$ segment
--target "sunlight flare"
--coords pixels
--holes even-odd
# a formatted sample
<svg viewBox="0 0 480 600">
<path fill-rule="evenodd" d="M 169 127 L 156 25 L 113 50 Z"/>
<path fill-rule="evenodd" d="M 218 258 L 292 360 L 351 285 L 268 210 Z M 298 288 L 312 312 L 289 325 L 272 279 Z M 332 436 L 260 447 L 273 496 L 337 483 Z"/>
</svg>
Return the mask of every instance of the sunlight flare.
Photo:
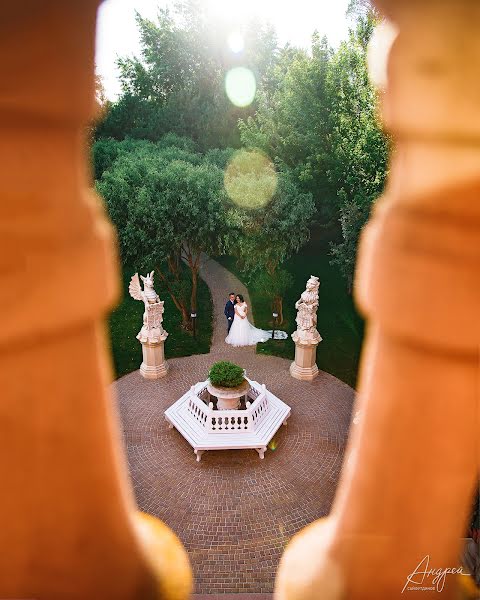
<svg viewBox="0 0 480 600">
<path fill-rule="evenodd" d="M 243 35 L 239 32 L 232 32 L 227 39 L 227 43 L 229 48 L 233 53 L 238 54 L 243 51 L 245 46 L 244 39 Z"/>
<path fill-rule="evenodd" d="M 268 447 L 271 451 L 275 451 L 278 445 L 276 440 L 274 439 L 272 439 L 268 445 Z"/>
<path fill-rule="evenodd" d="M 250 209 L 262 208 L 268 204 L 274 196 L 277 186 L 277 175 L 272 161 L 263 153 L 257 150 L 238 150 L 233 156 L 225 171 L 224 182 L 226 191 L 231 200 L 240 207 Z"/>
<path fill-rule="evenodd" d="M 230 101 L 237 107 L 244 107 L 248 106 L 253 102 L 256 92 L 256 82 L 255 77 L 252 71 L 245 67 L 235 67 L 227 72 L 225 80 L 225 87 L 226 93 Z"/>
</svg>

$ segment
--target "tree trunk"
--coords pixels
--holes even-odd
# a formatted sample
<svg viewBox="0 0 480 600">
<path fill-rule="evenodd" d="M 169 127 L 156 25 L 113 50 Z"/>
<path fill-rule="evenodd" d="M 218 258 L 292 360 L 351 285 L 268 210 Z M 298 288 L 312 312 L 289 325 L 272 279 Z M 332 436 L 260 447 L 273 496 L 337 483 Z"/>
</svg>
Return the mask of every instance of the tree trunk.
<svg viewBox="0 0 480 600">
<path fill-rule="evenodd" d="M 199 250 L 193 250 L 187 247 L 188 248 L 184 248 L 184 257 L 189 267 L 191 274 L 191 295 L 190 300 L 191 310 L 196 313 L 197 310 L 197 302 L 198 280 L 198 275 L 200 263 L 200 259 L 201 253 Z"/>
<path fill-rule="evenodd" d="M 182 322 L 181 327 L 184 329 L 191 330 L 190 313 L 183 299 L 177 296 L 172 289 L 165 274 L 157 267 L 156 271 L 164 283 L 167 290 L 175 306 L 180 313 L 182 318 Z"/>
<path fill-rule="evenodd" d="M 191 291 L 191 308 L 193 312 L 196 312 L 197 308 L 197 300 L 198 278 L 198 272 L 197 268 L 193 268 L 191 271 L 192 288 Z"/>
<path fill-rule="evenodd" d="M 182 328 L 186 330 L 191 331 L 192 327 L 191 323 L 190 312 L 184 304 L 182 303 L 181 307 L 182 321 Z"/>
<path fill-rule="evenodd" d="M 180 255 L 180 251 L 178 251 L 173 253 L 167 257 L 167 262 L 169 270 L 172 275 L 177 282 L 180 278 L 180 272 L 181 266 L 180 259 L 181 261 Z"/>
<path fill-rule="evenodd" d="M 284 320 L 283 313 L 283 298 L 280 296 L 276 296 L 274 304 L 275 308 L 275 312 L 279 313 L 278 314 L 277 325 L 282 325 Z"/>
</svg>

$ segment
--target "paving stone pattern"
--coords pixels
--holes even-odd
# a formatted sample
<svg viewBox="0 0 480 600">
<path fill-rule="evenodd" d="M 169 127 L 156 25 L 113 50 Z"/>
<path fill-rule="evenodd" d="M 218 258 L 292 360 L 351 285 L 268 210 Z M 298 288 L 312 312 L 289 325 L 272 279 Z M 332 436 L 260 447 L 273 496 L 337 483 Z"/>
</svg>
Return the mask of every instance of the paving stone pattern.
<svg viewBox="0 0 480 600">
<path fill-rule="evenodd" d="M 351 414 L 354 392 L 348 385 L 322 371 L 312 383 L 295 380 L 289 374 L 290 361 L 276 357 L 256 355 L 253 349 L 234 349 L 225 344 L 226 324 L 223 309 L 229 290 L 244 294 L 249 303 L 247 290 L 233 275 L 216 262 L 205 257 L 201 273 L 213 293 L 215 318 L 213 342 L 210 354 L 169 360 L 169 375 L 158 381 L 145 381 L 137 371 L 123 377 L 115 383 L 130 471 L 139 508 L 160 518 L 174 530 L 187 548 L 193 566 L 196 594 L 255 593 L 271 593 L 280 556 L 289 539 L 301 528 L 329 512 L 338 480 Z M 286 427 L 281 427 L 264 459 L 260 460 L 256 450 L 204 452 L 200 463 L 196 462 L 192 448 L 175 429 L 169 429 L 162 413 L 194 383 L 206 379 L 209 366 L 220 358 L 232 360 L 244 366 L 249 377 L 267 385 L 271 391 L 291 406 L 292 414 Z"/>
</svg>

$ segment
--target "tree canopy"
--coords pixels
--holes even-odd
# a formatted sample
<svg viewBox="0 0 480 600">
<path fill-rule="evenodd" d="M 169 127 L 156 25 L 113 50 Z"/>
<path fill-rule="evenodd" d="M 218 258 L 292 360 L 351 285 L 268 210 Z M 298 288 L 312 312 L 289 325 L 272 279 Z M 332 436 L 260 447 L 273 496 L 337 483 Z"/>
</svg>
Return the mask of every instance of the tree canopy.
<svg viewBox="0 0 480 600">
<path fill-rule="evenodd" d="M 330 47 L 327 40 L 314 33 L 310 51 L 279 45 L 273 29 L 253 22 L 244 26 L 245 50 L 238 55 L 227 51 L 226 36 L 234 24 L 227 18 L 212 23 L 203 3 L 196 0 L 180 1 L 172 12 L 160 8 L 156 22 L 137 16 L 142 51 L 139 57 L 119 59 L 123 94 L 110 108 L 97 128 L 94 149 L 95 176 L 103 193 L 109 195 L 112 214 L 124 226 L 123 218 L 134 210 L 133 192 L 125 190 L 136 174 L 139 187 L 134 189 L 139 205 L 146 194 L 165 194 L 165 202 L 176 195 L 186 215 L 195 217 L 194 200 L 203 216 L 203 202 L 209 202 L 205 182 L 214 185 L 230 227 L 236 228 L 244 266 L 253 271 L 263 267 L 272 273 L 308 239 L 308 231 L 313 222 L 334 232 L 331 255 L 351 289 L 358 237 L 383 186 L 387 167 L 388 140 L 377 123 L 377 96 L 367 76 L 366 50 L 377 16 L 368 1 L 352 0 L 349 10 L 355 21 L 349 36 L 336 50 Z M 224 83 L 227 70 L 238 65 L 249 67 L 255 74 L 258 89 L 253 103 L 247 108 L 235 108 L 225 94 Z M 270 167 L 260 174 L 247 151 L 262 153 Z M 244 161 L 245 174 L 232 166 L 233 148 L 244 147 L 237 160 Z M 120 200 L 113 201 L 113 186 L 118 194 L 130 194 L 127 209 Z M 238 197 L 235 210 L 225 209 L 226 195 Z M 268 211 L 256 205 L 260 195 L 267 199 Z M 207 211 L 205 218 L 205 234 L 212 225 Z M 120 175 L 129 163 L 131 172 Z M 148 186 L 154 172 L 156 184 Z M 176 226 L 176 237 L 185 234 Z M 286 232 L 297 232 L 287 241 Z M 184 196 L 190 199 L 190 204 L 184 207 Z M 203 249 L 214 249 L 209 241 Z M 156 150 L 147 145 L 154 141 Z M 223 232 L 218 222 L 216 231 Z"/>
<path fill-rule="evenodd" d="M 188 141 L 173 146 L 165 144 L 173 138 L 168 139 L 156 144 L 149 142 L 124 143 L 117 157 L 103 173 L 96 187 L 106 201 L 108 211 L 118 231 L 121 253 L 124 262 L 138 269 L 148 269 L 153 265 L 170 293 L 187 327 L 191 309 L 196 310 L 197 281 L 201 252 L 214 253 L 222 252 L 226 231 L 226 209 L 222 170 L 212 162 L 186 148 Z M 184 281 L 184 261 L 190 272 L 190 282 Z M 104 151 L 102 142 L 97 142 Z"/>
<path fill-rule="evenodd" d="M 240 58 L 227 50 L 226 39 L 234 24 L 227 19 L 213 18 L 206 10 L 204 3 L 194 0 L 177 3 L 173 12 L 159 8 L 157 21 L 153 22 L 136 14 L 142 48 L 140 57 L 118 59 L 123 94 L 118 102 L 113 104 L 106 118 L 98 127 L 98 136 L 122 139 L 126 136 L 157 141 L 166 133 L 172 132 L 192 138 L 200 150 L 239 145 L 237 121 L 247 110 L 253 114 L 255 105 L 246 110 L 233 107 L 225 93 L 224 79 L 228 69 L 240 64 L 249 67 L 254 73 L 259 86 L 276 59 L 277 40 L 272 28 L 254 23 L 247 24 L 242 32 L 246 40 L 245 51 Z"/>
<path fill-rule="evenodd" d="M 99 140 L 94 146 L 95 168 L 101 175 L 97 182 L 97 189 L 105 199 L 110 216 L 117 228 L 123 262 L 137 269 L 155 269 L 167 288 L 187 327 L 191 310 L 196 310 L 197 283 L 202 253 L 214 255 L 222 254 L 228 245 L 248 269 L 254 272 L 264 268 L 278 287 L 284 286 L 286 278 L 274 275 L 280 265 L 309 238 L 309 223 L 314 211 L 314 206 L 310 195 L 300 191 L 293 178 L 286 173 L 276 173 L 269 168 L 260 173 L 245 150 L 239 152 L 241 169 L 232 175 L 232 184 L 243 199 L 245 190 L 262 189 L 262 177 L 268 180 L 271 194 L 261 206 L 241 205 L 228 195 L 229 187 L 225 185 L 224 165 L 235 156 L 232 149 L 211 151 L 203 154 L 193 151 L 188 140 L 169 135 L 158 142 Z M 188 282 L 185 277 L 185 267 L 189 273 Z M 274 176 L 275 186 L 270 185 Z"/>
<path fill-rule="evenodd" d="M 382 191 L 387 169 L 388 140 L 380 128 L 377 117 L 377 95 L 368 78 L 366 62 L 367 43 L 372 33 L 376 16 L 371 10 L 357 17 L 355 29 L 351 31 L 348 39 L 335 51 L 329 47 L 327 40 L 313 35 L 311 54 L 286 49 L 275 65 L 272 77 L 276 83 L 259 94 L 257 112 L 240 123 L 241 140 L 248 147 L 260 147 L 282 167 L 287 167 L 302 190 L 312 194 L 317 210 L 317 219 L 325 226 L 340 224 L 338 240 L 332 246 L 332 259 L 339 267 L 347 282 L 347 287 L 351 288 L 359 234 L 369 216 L 372 204 Z"/>
</svg>

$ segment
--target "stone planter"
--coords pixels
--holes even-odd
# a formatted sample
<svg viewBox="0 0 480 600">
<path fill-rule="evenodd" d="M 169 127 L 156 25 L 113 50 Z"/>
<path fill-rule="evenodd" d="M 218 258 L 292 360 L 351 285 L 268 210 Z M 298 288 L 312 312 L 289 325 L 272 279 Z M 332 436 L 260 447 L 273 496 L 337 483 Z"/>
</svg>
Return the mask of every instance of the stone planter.
<svg viewBox="0 0 480 600">
<path fill-rule="evenodd" d="M 250 383 L 245 379 L 241 385 L 233 388 L 215 386 L 208 381 L 207 385 L 207 389 L 209 393 L 217 398 L 217 410 L 237 410 L 240 406 L 240 398 L 249 392 L 250 388 Z"/>
</svg>

